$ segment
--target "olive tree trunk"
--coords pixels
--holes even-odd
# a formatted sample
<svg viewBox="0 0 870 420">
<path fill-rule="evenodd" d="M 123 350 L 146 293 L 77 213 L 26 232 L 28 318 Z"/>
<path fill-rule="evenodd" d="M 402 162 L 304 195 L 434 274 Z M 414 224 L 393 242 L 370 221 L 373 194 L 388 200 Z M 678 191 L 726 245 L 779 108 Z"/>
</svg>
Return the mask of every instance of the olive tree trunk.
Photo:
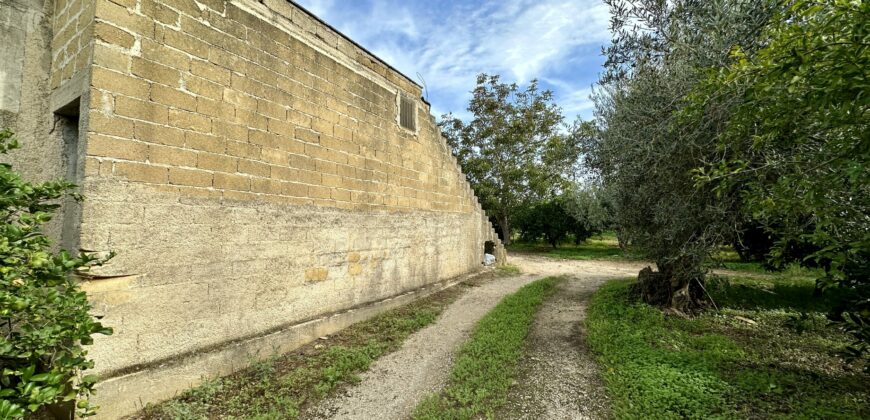
<svg viewBox="0 0 870 420">
<path fill-rule="evenodd" d="M 705 273 L 701 268 L 699 263 L 690 257 L 683 257 L 675 261 L 661 262 L 656 263 L 659 271 L 654 271 L 649 267 L 644 268 L 638 275 L 638 280 L 634 288 L 641 298 L 647 304 L 674 309 L 686 313 L 697 311 L 705 305 L 704 290 Z"/>
</svg>

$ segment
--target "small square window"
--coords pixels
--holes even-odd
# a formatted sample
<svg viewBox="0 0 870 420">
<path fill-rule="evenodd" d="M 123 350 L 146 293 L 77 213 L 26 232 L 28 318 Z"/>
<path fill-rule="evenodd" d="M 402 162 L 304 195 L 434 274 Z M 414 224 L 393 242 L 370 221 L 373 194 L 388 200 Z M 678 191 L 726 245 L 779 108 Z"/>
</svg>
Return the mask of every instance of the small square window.
<svg viewBox="0 0 870 420">
<path fill-rule="evenodd" d="M 416 131 L 416 104 L 412 99 L 404 95 L 400 95 L 399 120 L 400 126 L 408 130 Z"/>
</svg>

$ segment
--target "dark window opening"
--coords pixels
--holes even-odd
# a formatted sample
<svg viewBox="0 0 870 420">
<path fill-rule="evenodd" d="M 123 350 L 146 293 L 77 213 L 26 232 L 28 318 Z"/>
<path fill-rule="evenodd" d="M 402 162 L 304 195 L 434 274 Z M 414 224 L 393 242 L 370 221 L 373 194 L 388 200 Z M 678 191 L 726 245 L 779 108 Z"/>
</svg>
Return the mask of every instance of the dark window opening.
<svg viewBox="0 0 870 420">
<path fill-rule="evenodd" d="M 77 99 L 55 111 L 55 123 L 53 131 L 58 138 L 63 144 L 62 155 L 61 159 L 66 179 L 71 182 L 76 183 L 78 179 L 79 133 L 79 113 L 80 99 Z"/>
<path fill-rule="evenodd" d="M 404 95 L 400 95 L 400 126 L 411 131 L 416 131 L 416 106 L 413 100 Z"/>
</svg>

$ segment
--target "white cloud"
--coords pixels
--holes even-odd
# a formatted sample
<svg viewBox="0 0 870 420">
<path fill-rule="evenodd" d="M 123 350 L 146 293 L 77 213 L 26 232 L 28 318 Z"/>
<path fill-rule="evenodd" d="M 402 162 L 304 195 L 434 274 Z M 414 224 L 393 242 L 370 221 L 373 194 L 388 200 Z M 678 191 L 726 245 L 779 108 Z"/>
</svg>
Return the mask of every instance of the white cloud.
<svg viewBox="0 0 870 420">
<path fill-rule="evenodd" d="M 557 88 L 556 94 L 569 119 L 577 113 L 589 114 L 588 88 L 598 69 L 576 71 L 573 66 L 599 66 L 597 60 L 577 60 L 578 49 L 596 50 L 611 39 L 608 31 L 609 9 L 598 0 L 508 0 L 468 4 L 449 2 L 434 4 L 392 0 L 376 1 L 370 6 L 340 14 L 334 1 L 306 1 L 316 6 L 312 10 L 398 69 L 415 79 L 418 72 L 422 75 L 428 86 L 433 104 L 438 109 L 463 111 L 477 74 L 482 72 L 502 74 L 504 80 L 526 83 L 533 78 L 545 80 Z M 557 76 L 567 73 L 572 76 Z"/>
<path fill-rule="evenodd" d="M 300 2 L 306 9 L 315 15 L 325 20 L 326 17 L 329 16 L 335 4 L 335 0 L 317 0 L 313 1 L 306 1 Z"/>
<path fill-rule="evenodd" d="M 561 80 L 557 79 L 543 78 L 543 81 L 555 87 L 555 99 L 563 109 L 563 113 L 569 123 L 578 115 L 589 116 L 594 108 L 594 103 L 591 98 L 592 90 L 591 84 L 582 85 L 578 85 L 570 81 Z"/>
</svg>

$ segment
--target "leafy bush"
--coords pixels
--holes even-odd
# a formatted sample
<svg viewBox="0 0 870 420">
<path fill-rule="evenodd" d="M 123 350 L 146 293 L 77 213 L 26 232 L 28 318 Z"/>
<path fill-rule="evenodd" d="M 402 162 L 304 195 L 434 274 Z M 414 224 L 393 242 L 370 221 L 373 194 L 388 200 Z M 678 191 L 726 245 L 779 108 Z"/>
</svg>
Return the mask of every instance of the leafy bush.
<svg viewBox="0 0 870 420">
<path fill-rule="evenodd" d="M 774 260 L 786 260 L 797 249 L 809 255 L 806 259 L 825 269 L 825 275 L 819 279 L 820 286 L 827 289 L 837 286 L 850 292 L 850 298 L 834 311 L 832 319 L 855 335 L 852 357 L 870 356 L 870 232 L 867 222 L 870 210 L 870 103 L 867 99 L 867 81 L 870 56 L 867 40 L 870 3 L 863 1 L 819 0 L 795 0 L 778 3 L 770 21 L 757 36 L 763 49 L 748 48 L 741 42 L 734 46 L 729 63 L 713 72 L 695 88 L 684 111 L 684 124 L 712 125 L 710 115 L 729 115 L 716 134 L 718 158 L 708 161 L 698 172 L 698 180 L 721 191 L 745 190 L 741 197 L 744 211 L 760 221 L 778 239 L 770 252 Z"/>
<path fill-rule="evenodd" d="M 607 225 L 605 212 L 601 199 L 593 195 L 586 189 L 579 192 L 568 193 L 557 197 L 540 201 L 524 207 L 517 213 L 516 224 L 524 242 L 535 242 L 540 239 L 544 240 L 554 248 L 566 240 L 569 236 L 573 236 L 575 245 L 579 245 L 594 235 L 602 232 Z"/>
<path fill-rule="evenodd" d="M 520 231 L 522 240 L 528 242 L 534 242 L 542 238 L 554 248 L 565 239 L 577 224 L 575 220 L 566 212 L 561 204 L 556 200 L 547 200 L 532 205 L 525 208 L 520 211 L 518 216 L 516 225 Z"/>
<path fill-rule="evenodd" d="M 111 329 L 104 327 L 89 314 L 90 307 L 85 293 L 79 289 L 74 273 L 106 261 L 89 255 L 73 257 L 66 251 L 52 252 L 51 242 L 40 230 L 59 207 L 58 200 L 72 193 L 73 185 L 62 180 L 32 185 L 25 181 L 7 164 L 0 164 L 0 287 L 0 397 L 0 418 L 19 418 L 53 404 L 78 401 L 76 405 L 79 416 L 88 416 L 95 412 L 87 399 L 97 378 L 92 375 L 82 376 L 82 371 L 94 367 L 82 345 L 92 344 L 91 334 L 111 334 Z M 0 133 L 0 154 L 19 147 L 11 132 L 5 130 Z"/>
</svg>

